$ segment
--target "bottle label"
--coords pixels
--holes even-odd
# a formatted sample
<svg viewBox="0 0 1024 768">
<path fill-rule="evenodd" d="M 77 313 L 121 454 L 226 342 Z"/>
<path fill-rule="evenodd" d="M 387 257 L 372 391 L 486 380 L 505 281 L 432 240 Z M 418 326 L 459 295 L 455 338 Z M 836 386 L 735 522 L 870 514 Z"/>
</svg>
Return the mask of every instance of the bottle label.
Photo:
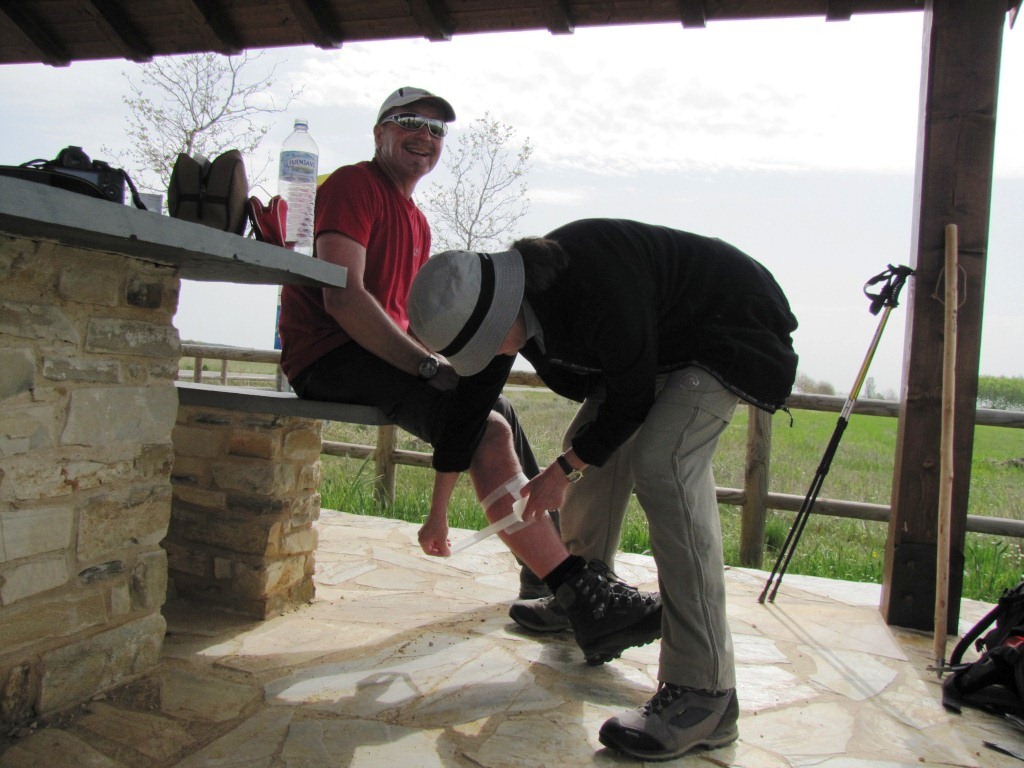
<svg viewBox="0 0 1024 768">
<path fill-rule="evenodd" d="M 289 181 L 315 181 L 317 173 L 318 157 L 312 153 L 301 151 L 282 151 L 280 155 L 279 177 Z"/>
</svg>

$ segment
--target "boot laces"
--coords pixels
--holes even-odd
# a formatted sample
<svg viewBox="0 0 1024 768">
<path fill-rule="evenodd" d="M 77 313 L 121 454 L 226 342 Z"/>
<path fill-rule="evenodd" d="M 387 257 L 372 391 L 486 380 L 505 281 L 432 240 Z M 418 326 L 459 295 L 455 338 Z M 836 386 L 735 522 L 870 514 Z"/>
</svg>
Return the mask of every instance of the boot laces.
<svg viewBox="0 0 1024 768">
<path fill-rule="evenodd" d="M 607 613 L 608 609 L 627 610 L 634 606 L 644 606 L 652 600 L 650 596 L 642 594 L 635 588 L 625 583 L 604 563 L 598 560 L 591 560 L 578 591 L 587 601 L 595 618 L 600 619 Z"/>
<path fill-rule="evenodd" d="M 669 683 L 661 683 L 655 695 L 644 705 L 643 712 L 644 716 L 657 715 L 664 709 L 668 707 L 686 693 L 687 689 L 683 687 Z"/>
</svg>

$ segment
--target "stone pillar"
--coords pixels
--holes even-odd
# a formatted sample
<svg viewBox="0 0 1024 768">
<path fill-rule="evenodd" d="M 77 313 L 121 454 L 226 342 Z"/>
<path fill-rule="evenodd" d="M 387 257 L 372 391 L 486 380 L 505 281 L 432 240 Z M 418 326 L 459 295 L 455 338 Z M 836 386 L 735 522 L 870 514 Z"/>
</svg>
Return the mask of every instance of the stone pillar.
<svg viewBox="0 0 1024 768">
<path fill-rule="evenodd" d="M 241 412 L 207 407 L 181 406 L 174 431 L 173 508 L 169 535 L 165 544 L 169 558 L 170 575 L 176 594 L 262 619 L 310 601 L 314 595 L 313 572 L 317 535 L 313 525 L 320 513 L 319 484 L 322 422 L 314 419 Z"/>
<path fill-rule="evenodd" d="M 166 595 L 166 555 L 160 544 L 167 530 L 171 504 L 172 429 L 178 404 L 173 382 L 180 353 L 179 337 L 172 324 L 180 286 L 176 271 L 123 256 L 0 235 L 0 724 L 5 727 L 53 714 L 150 670 L 157 662 L 166 625 L 159 611 Z"/>
</svg>

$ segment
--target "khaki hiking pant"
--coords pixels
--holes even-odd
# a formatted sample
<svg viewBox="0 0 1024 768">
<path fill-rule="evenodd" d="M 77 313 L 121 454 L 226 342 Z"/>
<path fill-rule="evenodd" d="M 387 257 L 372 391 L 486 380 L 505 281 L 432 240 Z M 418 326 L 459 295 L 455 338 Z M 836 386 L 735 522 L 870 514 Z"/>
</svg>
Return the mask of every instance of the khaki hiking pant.
<svg viewBox="0 0 1024 768">
<path fill-rule="evenodd" d="M 598 558 L 613 566 L 629 495 L 634 489 L 647 518 L 663 606 L 659 681 L 702 689 L 721 690 L 735 687 L 734 653 L 727 618 L 721 528 L 711 462 L 720 436 L 732 418 L 738 398 L 703 369 L 691 367 L 658 377 L 656 402 L 641 428 L 600 467 L 591 467 L 580 481 L 570 486 L 560 517 L 562 537 L 573 554 L 589 559 Z M 601 399 L 587 398 L 567 431 L 563 447 L 568 448 L 573 434 L 596 415 Z"/>
</svg>

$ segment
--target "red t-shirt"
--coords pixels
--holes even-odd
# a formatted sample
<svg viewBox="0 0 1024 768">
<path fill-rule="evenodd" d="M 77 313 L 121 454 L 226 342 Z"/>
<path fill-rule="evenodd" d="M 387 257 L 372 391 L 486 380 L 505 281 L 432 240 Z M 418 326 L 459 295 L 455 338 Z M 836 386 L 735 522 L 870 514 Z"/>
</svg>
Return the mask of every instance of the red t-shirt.
<svg viewBox="0 0 1024 768">
<path fill-rule="evenodd" d="M 327 232 L 339 232 L 367 248 L 363 283 L 402 330 L 408 329 L 407 298 L 414 275 L 430 255 L 430 230 L 426 218 L 414 203 L 402 195 L 373 160 L 339 168 L 318 188 L 315 207 L 315 237 Z M 350 340 L 349 336 L 325 309 L 322 289 L 308 286 L 285 286 L 282 290 L 279 330 L 282 347 L 281 365 L 286 377 L 292 379 L 321 357 Z"/>
</svg>

